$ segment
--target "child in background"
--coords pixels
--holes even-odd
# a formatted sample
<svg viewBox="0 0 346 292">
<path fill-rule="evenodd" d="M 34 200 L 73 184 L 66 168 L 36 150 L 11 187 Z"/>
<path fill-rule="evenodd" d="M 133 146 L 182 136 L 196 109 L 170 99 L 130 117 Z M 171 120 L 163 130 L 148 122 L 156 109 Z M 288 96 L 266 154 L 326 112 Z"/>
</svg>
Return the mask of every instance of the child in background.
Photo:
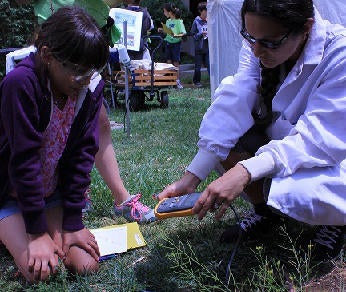
<svg viewBox="0 0 346 292">
<path fill-rule="evenodd" d="M 202 87 L 201 80 L 201 67 L 203 63 L 206 68 L 210 74 L 209 63 L 209 52 L 207 30 L 207 2 L 200 2 L 197 7 L 199 14 L 195 19 L 192 25 L 191 31 L 191 35 L 192 35 L 194 39 L 195 49 L 195 68 L 193 78 L 193 82 L 196 87 Z"/>
<path fill-rule="evenodd" d="M 68 270 L 80 274 L 98 271 L 99 250 L 95 238 L 82 224 L 82 209 L 85 204 L 84 194 L 90 183 L 90 173 L 98 147 L 98 128 L 99 114 L 102 102 L 104 83 L 98 74 L 106 64 L 109 54 L 107 41 L 95 21 L 83 9 L 75 7 L 63 7 L 47 19 L 43 24 L 35 41 L 36 53 L 32 53 L 22 61 L 5 77 L 0 86 L 0 162 L 0 174 L 2 178 L 0 182 L 0 239 L 13 257 L 22 275 L 31 283 L 46 280 L 57 271 L 59 257 Z"/>
<path fill-rule="evenodd" d="M 168 18 L 166 22 L 167 28 L 171 29 L 174 35 L 167 34 L 165 38 L 166 54 L 166 62 L 174 65 L 179 68 L 180 56 L 181 45 L 182 37 L 186 34 L 186 30 L 182 19 L 180 19 L 181 15 L 181 11 L 177 8 L 171 3 L 168 3 L 164 5 L 163 11 L 164 15 Z M 177 88 L 182 89 L 183 87 L 178 78 L 177 81 Z M 158 29 L 158 31 L 162 31 L 162 29 Z M 179 72 L 178 75 L 179 77 Z"/>
</svg>

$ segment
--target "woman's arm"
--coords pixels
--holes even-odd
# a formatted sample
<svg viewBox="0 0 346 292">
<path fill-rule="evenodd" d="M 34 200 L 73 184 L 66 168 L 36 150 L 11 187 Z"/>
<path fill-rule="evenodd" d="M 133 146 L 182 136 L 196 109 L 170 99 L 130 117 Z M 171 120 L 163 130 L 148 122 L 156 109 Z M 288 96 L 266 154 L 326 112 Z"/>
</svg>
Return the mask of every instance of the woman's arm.
<svg viewBox="0 0 346 292">
<path fill-rule="evenodd" d="M 199 151 L 190 165 L 187 170 L 204 180 L 211 170 L 215 168 L 218 162 L 226 159 L 229 153 L 230 149 L 234 147 L 238 140 L 254 123 L 251 113 L 257 97 L 257 87 L 259 83 L 259 69 L 258 60 L 252 54 L 248 46 L 244 45 L 240 53 L 240 58 L 238 72 L 233 76 L 225 77 L 215 92 L 214 100 L 204 116 L 199 131 L 199 139 L 198 143 Z"/>
<path fill-rule="evenodd" d="M 301 168 L 325 167 L 338 165 L 345 159 L 346 155 L 346 62 L 346 53 L 345 44 L 338 49 L 326 56 L 313 72 L 307 81 L 312 80 L 316 80 L 312 90 L 306 93 L 308 99 L 305 111 L 300 117 L 291 133 L 281 140 L 272 141 L 267 145 L 260 148 L 256 156 L 242 163 L 250 172 L 253 180 L 269 175 L 284 177 L 290 175 Z"/>
<path fill-rule="evenodd" d="M 188 167 L 186 172 L 180 179 L 166 187 L 158 196 L 160 200 L 164 198 L 193 192 L 202 180 L 206 178 L 212 170 L 217 168 L 219 162 L 226 159 L 229 153 L 230 149 L 234 147 L 240 136 L 246 132 L 253 124 L 251 112 L 257 96 L 257 85 L 259 81 L 259 71 L 258 60 L 253 57 L 249 48 L 246 44 L 242 49 L 240 55 L 240 63 L 237 75 L 226 77 L 215 92 L 215 100 L 210 107 L 204 116 L 200 127 L 199 134 L 200 138 L 198 144 L 199 150 Z"/>
</svg>

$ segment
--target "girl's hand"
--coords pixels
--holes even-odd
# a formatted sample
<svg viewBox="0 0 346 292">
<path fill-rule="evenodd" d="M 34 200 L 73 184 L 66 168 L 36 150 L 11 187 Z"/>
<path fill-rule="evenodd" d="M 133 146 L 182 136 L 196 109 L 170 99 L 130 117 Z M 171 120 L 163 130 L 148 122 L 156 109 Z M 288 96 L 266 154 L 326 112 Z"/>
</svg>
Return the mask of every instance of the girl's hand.
<svg viewBox="0 0 346 292">
<path fill-rule="evenodd" d="M 96 241 L 95 237 L 88 229 L 84 228 L 84 229 L 77 231 L 70 231 L 72 232 L 67 231 L 63 232 L 62 236 L 63 242 L 63 250 L 66 255 L 67 255 L 69 250 L 71 246 L 77 246 L 82 249 L 89 253 L 97 262 L 99 259 L 100 254 L 98 245 Z"/>
<path fill-rule="evenodd" d="M 248 172 L 240 163 L 235 166 L 228 171 L 222 176 L 216 180 L 209 184 L 196 203 L 192 210 L 196 214 L 198 214 L 198 219 L 201 220 L 206 214 L 209 209 L 213 210 L 218 209 L 215 215 L 216 219 L 220 219 L 230 205 L 232 201 L 240 195 L 243 191 L 245 187 L 249 182 L 251 178 Z"/>
<path fill-rule="evenodd" d="M 157 198 L 159 201 L 165 198 L 167 198 L 186 194 L 194 192 L 196 188 L 199 184 L 200 183 L 200 179 L 198 177 L 191 173 L 187 171 L 181 179 L 167 186 L 162 192 L 157 195 Z"/>
<path fill-rule="evenodd" d="M 56 273 L 58 264 L 58 256 L 62 258 L 64 254 L 60 247 L 57 246 L 48 233 L 38 234 L 40 235 L 32 234 L 28 234 L 28 242 L 29 240 L 28 249 L 28 262 L 29 272 L 34 274 L 34 280 L 42 280 L 47 279 L 50 274 Z"/>
</svg>

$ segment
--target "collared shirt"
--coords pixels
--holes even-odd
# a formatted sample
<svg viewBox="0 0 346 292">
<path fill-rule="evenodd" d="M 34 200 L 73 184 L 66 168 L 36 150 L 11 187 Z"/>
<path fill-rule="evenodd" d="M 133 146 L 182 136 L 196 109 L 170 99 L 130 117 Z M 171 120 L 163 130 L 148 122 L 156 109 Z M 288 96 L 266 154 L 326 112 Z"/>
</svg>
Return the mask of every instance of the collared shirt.
<svg viewBox="0 0 346 292">
<path fill-rule="evenodd" d="M 315 22 L 308 41 L 300 57 L 282 84 L 273 100 L 273 111 L 277 113 L 278 118 L 268 129 L 267 133 L 273 140 L 268 144 L 260 148 L 255 157 L 241 162 L 249 171 L 253 180 L 268 176 L 277 176 L 282 177 L 290 175 L 300 168 L 324 167 L 345 164 L 346 150 L 346 30 L 342 26 L 331 24 L 320 17 L 319 13 L 315 9 Z M 226 159 L 230 151 L 241 137 L 254 123 L 251 113 L 258 97 L 257 89 L 260 81 L 260 74 L 259 61 L 252 53 L 249 47 L 244 43 L 240 53 L 239 71 L 233 76 L 226 77 L 215 92 L 215 100 L 206 113 L 201 124 L 199 134 L 200 138 L 198 143 L 199 151 L 187 169 L 201 179 L 205 179 L 212 169 L 216 169 L 219 162 Z"/>
</svg>

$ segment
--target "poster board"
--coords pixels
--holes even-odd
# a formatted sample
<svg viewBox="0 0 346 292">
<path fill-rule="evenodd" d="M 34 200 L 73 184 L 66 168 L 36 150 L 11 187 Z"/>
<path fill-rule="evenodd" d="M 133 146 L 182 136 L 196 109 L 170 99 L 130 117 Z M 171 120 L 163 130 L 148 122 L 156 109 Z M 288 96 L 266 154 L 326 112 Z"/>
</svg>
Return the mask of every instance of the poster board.
<svg viewBox="0 0 346 292">
<path fill-rule="evenodd" d="M 113 18 L 115 22 L 115 24 L 121 32 L 120 43 L 124 43 L 123 21 L 127 21 L 127 49 L 135 51 L 139 51 L 141 39 L 142 21 L 143 16 L 143 12 L 137 12 L 129 10 L 118 8 L 111 8 L 109 14 L 109 16 Z"/>
</svg>

